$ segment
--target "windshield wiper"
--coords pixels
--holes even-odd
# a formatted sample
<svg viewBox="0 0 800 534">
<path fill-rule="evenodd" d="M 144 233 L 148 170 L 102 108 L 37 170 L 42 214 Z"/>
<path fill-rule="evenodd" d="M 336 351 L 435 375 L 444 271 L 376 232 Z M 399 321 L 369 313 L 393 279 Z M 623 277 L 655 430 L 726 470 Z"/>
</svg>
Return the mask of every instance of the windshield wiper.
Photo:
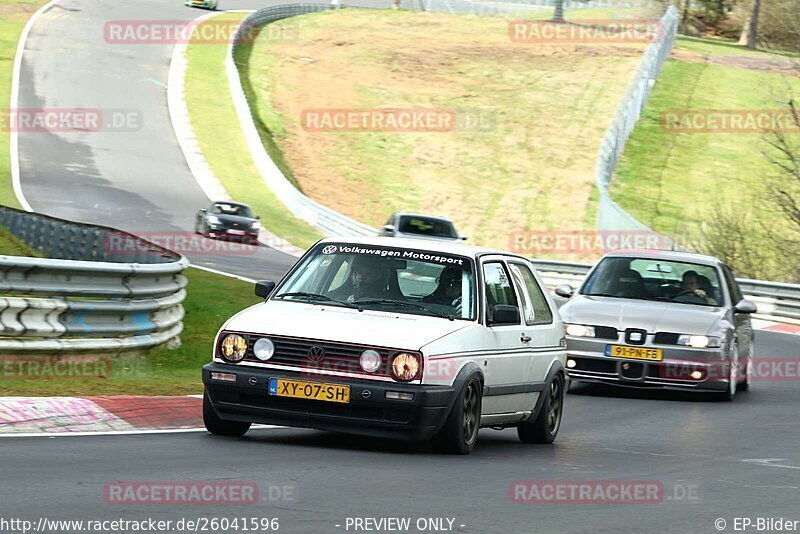
<svg viewBox="0 0 800 534">
<path fill-rule="evenodd" d="M 325 295 L 308 292 L 287 292 L 273 298 L 280 299 L 287 297 L 304 297 L 308 299 L 319 300 L 327 302 L 332 302 L 347 307 L 361 310 L 360 306 L 344 301 L 339 300 Z"/>
<path fill-rule="evenodd" d="M 452 321 L 455 320 L 455 316 L 451 314 L 447 314 L 430 309 L 423 305 L 405 301 L 390 299 L 364 299 L 353 302 L 356 304 L 362 305 L 377 304 L 387 304 L 410 307 L 422 310 L 432 315 L 447 319 Z"/>
</svg>

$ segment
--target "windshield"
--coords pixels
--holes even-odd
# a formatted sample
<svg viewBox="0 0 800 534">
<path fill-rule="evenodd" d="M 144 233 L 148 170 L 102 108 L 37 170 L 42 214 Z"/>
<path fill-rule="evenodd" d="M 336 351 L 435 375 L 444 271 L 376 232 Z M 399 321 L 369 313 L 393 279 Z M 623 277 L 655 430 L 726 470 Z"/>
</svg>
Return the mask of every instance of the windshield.
<svg viewBox="0 0 800 534">
<path fill-rule="evenodd" d="M 399 232 L 403 233 L 414 234 L 436 237 L 457 238 L 457 235 L 451 222 L 438 219 L 426 218 L 422 217 L 402 216 L 399 223 Z"/>
<path fill-rule="evenodd" d="M 612 257 L 603 260 L 582 287 L 581 294 L 589 296 L 602 296 L 646 300 L 651 300 L 708 306 L 721 306 L 723 301 L 718 275 L 715 267 L 684 262 L 659 260 L 651 258 L 638 258 Z"/>
<path fill-rule="evenodd" d="M 231 215 L 252 218 L 251 211 L 249 207 L 241 205 L 226 203 L 214 203 L 209 213 L 217 215 Z"/>
<path fill-rule="evenodd" d="M 474 320 L 474 278 L 471 259 L 436 252 L 388 247 L 325 243 L 317 246 L 279 289 L 273 299 L 312 302 L 327 305 L 344 306 L 411 314 L 437 316 L 455 319 Z"/>
</svg>

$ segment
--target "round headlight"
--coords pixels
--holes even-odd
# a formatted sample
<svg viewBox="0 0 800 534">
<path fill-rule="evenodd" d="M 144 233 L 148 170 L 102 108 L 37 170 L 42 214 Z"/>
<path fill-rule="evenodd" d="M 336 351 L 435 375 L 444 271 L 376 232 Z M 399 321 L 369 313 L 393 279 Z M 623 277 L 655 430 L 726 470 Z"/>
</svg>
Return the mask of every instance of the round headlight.
<svg viewBox="0 0 800 534">
<path fill-rule="evenodd" d="M 420 369 L 420 361 L 418 356 L 406 353 L 399 353 L 394 358 L 392 362 L 392 373 L 395 379 L 402 381 L 409 381 L 415 379 L 419 373 Z"/>
<path fill-rule="evenodd" d="M 359 360 L 361 366 L 364 371 L 371 373 L 375 372 L 381 367 L 382 359 L 380 355 L 376 350 L 368 349 L 361 353 Z"/>
<path fill-rule="evenodd" d="M 253 350 L 254 354 L 259 360 L 266 361 L 270 359 L 273 356 L 275 349 L 274 343 L 268 338 L 260 338 L 254 343 Z"/>
<path fill-rule="evenodd" d="M 247 342 L 243 337 L 237 334 L 228 334 L 223 339 L 220 345 L 220 352 L 224 359 L 235 363 L 241 361 L 245 356 L 247 349 Z"/>
</svg>

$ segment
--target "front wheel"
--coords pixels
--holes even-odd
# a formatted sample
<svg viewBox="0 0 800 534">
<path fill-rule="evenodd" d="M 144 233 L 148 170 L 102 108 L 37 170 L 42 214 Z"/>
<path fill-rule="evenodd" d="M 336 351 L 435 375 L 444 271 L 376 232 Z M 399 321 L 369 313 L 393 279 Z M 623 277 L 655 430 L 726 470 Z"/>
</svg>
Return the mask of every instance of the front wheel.
<svg viewBox="0 0 800 534">
<path fill-rule="evenodd" d="M 731 358 L 728 363 L 729 368 L 728 381 L 726 390 L 717 394 L 718 400 L 725 402 L 732 402 L 735 398 L 738 385 L 738 379 L 739 355 L 738 344 L 735 344 L 733 348 L 733 353 Z"/>
<path fill-rule="evenodd" d="M 215 435 L 239 437 L 243 436 L 249 429 L 252 424 L 233 421 L 226 421 L 219 418 L 212 405 L 207 393 L 203 395 L 203 419 L 204 425 L 208 432 Z"/>
<path fill-rule="evenodd" d="M 560 426 L 563 410 L 565 390 L 565 381 L 562 373 L 557 373 L 549 384 L 549 388 L 541 394 L 547 395 L 536 418 L 519 424 L 517 428 L 519 439 L 525 443 L 539 443 L 550 444 L 556 439 Z"/>
<path fill-rule="evenodd" d="M 469 454 L 476 444 L 480 422 L 482 391 L 480 380 L 475 376 L 471 376 L 459 394 L 448 417 L 439 433 L 433 439 L 433 444 L 435 449 L 441 452 L 452 454 Z"/>
</svg>

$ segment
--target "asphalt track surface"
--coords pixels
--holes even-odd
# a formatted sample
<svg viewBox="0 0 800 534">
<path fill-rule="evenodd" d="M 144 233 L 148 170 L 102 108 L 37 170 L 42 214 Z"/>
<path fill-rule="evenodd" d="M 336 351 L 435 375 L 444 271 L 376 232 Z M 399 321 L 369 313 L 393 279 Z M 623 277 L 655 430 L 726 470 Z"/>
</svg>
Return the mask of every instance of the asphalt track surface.
<svg viewBox="0 0 800 534">
<path fill-rule="evenodd" d="M 48 519 L 172 519 L 206 517 L 278 517 L 281 532 L 344 532 L 347 517 L 454 517 L 454 531 L 479 533 L 554 532 L 717 532 L 713 521 L 723 517 L 732 531 L 734 517 L 800 519 L 800 389 L 797 381 L 764 380 L 731 403 L 719 403 L 697 394 L 629 390 L 577 384 L 568 396 L 561 434 L 553 446 L 530 446 L 519 443 L 513 431 L 483 430 L 473 455 L 462 457 L 435 455 L 428 447 L 298 429 L 258 429 L 241 439 L 218 438 L 203 433 L 89 437 L 11 438 L 1 440 L 0 518 Z M 64 0 L 37 21 L 28 40 L 20 82 L 20 107 L 76 107 L 141 109 L 145 123 L 139 131 L 20 135 L 20 160 L 23 191 L 34 209 L 49 214 L 136 231 L 191 231 L 194 214 L 207 200 L 190 175 L 169 123 L 165 85 L 172 51 L 169 45 L 109 45 L 103 40 L 102 26 L 107 20 L 146 19 L 182 20 L 202 14 L 174 2 L 139 1 L 135 2 Z M 291 486 L 294 497 L 248 506 L 114 506 L 103 501 L 104 485 L 116 481 L 188 481 L 254 481 L 266 495 L 270 486 Z M 663 501 L 655 504 L 514 504 L 509 497 L 509 485 L 518 480 L 638 480 L 662 482 L 665 490 Z M 294 260 L 265 246 L 254 256 L 194 259 L 199 263 L 254 278 L 279 276 Z M 757 332 L 757 358 L 800 359 L 800 337 L 775 333 Z M 248 9 L 267 5 L 263 2 L 227 1 L 225 9 Z"/>
</svg>

